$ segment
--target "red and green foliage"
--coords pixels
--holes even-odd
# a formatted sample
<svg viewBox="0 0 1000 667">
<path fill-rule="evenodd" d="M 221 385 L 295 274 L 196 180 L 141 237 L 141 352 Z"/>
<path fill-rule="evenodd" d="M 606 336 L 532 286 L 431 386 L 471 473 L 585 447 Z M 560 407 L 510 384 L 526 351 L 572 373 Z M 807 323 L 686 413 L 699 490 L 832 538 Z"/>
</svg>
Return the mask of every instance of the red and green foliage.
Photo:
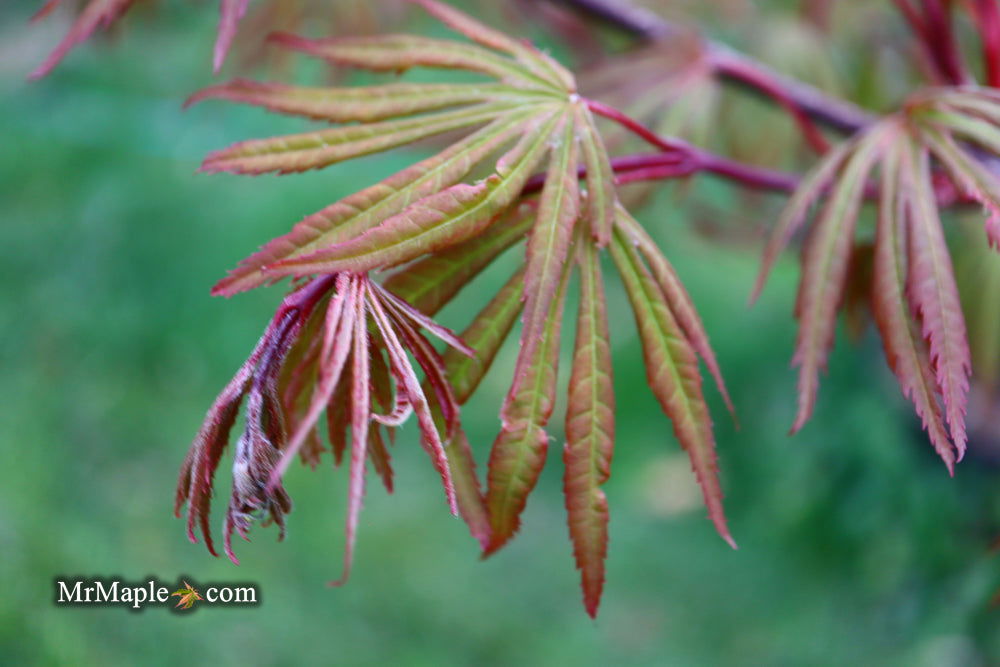
<svg viewBox="0 0 1000 667">
<path fill-rule="evenodd" d="M 398 427 L 413 415 L 452 512 L 461 515 L 486 556 L 512 539 L 547 458 L 564 330 L 573 331 L 562 457 L 567 521 L 588 614 L 596 615 L 605 579 L 609 510 L 603 487 L 611 472 L 615 441 L 615 396 L 604 277 L 612 268 L 631 305 L 651 390 L 685 449 L 715 530 L 735 549 L 725 518 L 713 427 L 698 365 L 702 363 L 730 411 L 734 411 L 704 326 L 676 271 L 619 193 L 621 186 L 711 173 L 743 187 L 791 193 L 766 246 L 756 296 L 780 254 L 812 217 L 803 245 L 801 282 L 794 310 L 800 326 L 792 363 L 800 370 L 794 433 L 810 418 L 842 308 L 866 299 L 883 344 L 886 359 L 950 473 L 967 449 L 965 418 L 974 361 L 941 211 L 975 203 L 986 209 L 985 238 L 1000 248 L 1000 91 L 1000 13 L 992 2 L 966 3 L 983 45 L 985 86 L 976 84 L 952 26 L 953 3 L 946 0 L 895 3 L 918 39 L 930 86 L 913 92 L 895 111 L 879 117 L 778 75 L 727 48 L 684 34 L 619 1 L 566 0 L 556 13 L 577 9 L 655 41 L 591 78 L 604 101 L 580 93 L 574 73 L 527 41 L 515 39 L 435 0 L 414 2 L 462 39 L 395 34 L 310 39 L 282 32 L 269 37 L 276 47 L 322 60 L 330 66 L 401 74 L 415 67 L 452 71 L 454 83 L 391 82 L 351 87 L 314 87 L 237 79 L 198 91 L 189 104 L 215 98 L 328 123 L 305 133 L 242 141 L 208 155 L 201 170 L 254 175 L 305 172 L 436 138 L 437 152 L 306 217 L 243 261 L 214 287 L 213 294 L 229 296 L 288 278 L 295 282 L 257 345 L 212 406 L 182 468 L 176 499 L 178 516 L 187 504 L 188 536 L 216 553 L 209 526 L 213 480 L 243 402 L 245 426 L 234 447 L 232 492 L 224 526 L 225 553 L 234 561 L 232 533 L 245 537 L 256 517 L 277 523 L 283 535 L 291 502 L 281 478 L 295 455 L 314 467 L 327 449 L 338 466 L 349 452 L 347 542 L 342 583 L 349 573 L 369 465 L 392 491 L 391 447 Z M 810 150 L 820 155 L 805 175 L 776 171 L 713 154 L 672 134 L 700 141 L 712 127 L 718 84 L 727 80 L 754 91 L 789 113 Z M 486 460 L 485 443 L 469 443 L 459 412 L 474 393 L 519 320 L 518 353 L 482 484 L 474 460 Z M 519 259 L 510 278 L 458 335 L 431 319 L 477 276 L 511 248 Z M 32 76 L 43 76 L 78 42 L 128 9 L 132 0 L 90 0 L 62 43 Z M 249 0 L 223 0 L 214 68 L 220 68 Z M 864 212 L 869 201 L 875 211 L 873 251 L 866 252 Z M 567 292 L 578 294 L 575 318 L 564 322 Z M 621 153 L 638 141 L 646 152 Z M 439 351 L 425 333 L 446 345 Z"/>
</svg>

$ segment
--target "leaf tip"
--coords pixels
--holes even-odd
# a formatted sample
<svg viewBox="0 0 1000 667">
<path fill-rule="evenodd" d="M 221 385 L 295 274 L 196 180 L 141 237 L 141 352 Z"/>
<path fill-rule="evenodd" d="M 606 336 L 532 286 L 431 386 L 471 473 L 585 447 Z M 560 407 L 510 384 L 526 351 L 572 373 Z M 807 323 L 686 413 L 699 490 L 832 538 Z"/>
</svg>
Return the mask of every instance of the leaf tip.
<svg viewBox="0 0 1000 667">
<path fill-rule="evenodd" d="M 753 307 L 757 302 L 762 293 L 766 283 L 768 275 L 768 269 L 763 266 L 755 280 L 755 282 L 748 299 L 748 307 Z"/>
<path fill-rule="evenodd" d="M 812 411 L 812 400 L 808 400 L 806 397 L 802 397 L 797 414 L 793 423 L 789 430 L 788 435 L 793 436 L 797 434 L 805 425 L 810 419 Z"/>
<path fill-rule="evenodd" d="M 504 546 L 508 540 L 508 538 L 495 537 L 497 533 L 493 532 L 491 535 L 481 540 L 484 544 L 482 552 L 480 556 L 480 560 L 485 560 L 492 556 Z"/>
<path fill-rule="evenodd" d="M 223 278 L 216 283 L 210 290 L 210 295 L 214 297 L 222 296 L 223 297 L 228 298 L 234 295 L 237 291 L 232 286 L 229 278 Z"/>
<path fill-rule="evenodd" d="M 739 548 L 737 544 L 734 539 L 728 531 L 729 530 L 725 530 L 725 532 L 721 533 L 721 536 L 730 547 L 734 550 L 738 550 Z"/>
<path fill-rule="evenodd" d="M 182 104 L 182 109 L 187 109 L 195 104 L 204 100 L 205 99 L 210 98 L 216 87 L 214 86 L 209 86 L 196 91 L 187 97 Z"/>
<path fill-rule="evenodd" d="M 219 40 L 215 46 L 213 56 L 213 75 L 219 75 L 227 55 L 230 45 L 228 41 L 223 44 L 223 37 L 220 33 Z"/>
</svg>

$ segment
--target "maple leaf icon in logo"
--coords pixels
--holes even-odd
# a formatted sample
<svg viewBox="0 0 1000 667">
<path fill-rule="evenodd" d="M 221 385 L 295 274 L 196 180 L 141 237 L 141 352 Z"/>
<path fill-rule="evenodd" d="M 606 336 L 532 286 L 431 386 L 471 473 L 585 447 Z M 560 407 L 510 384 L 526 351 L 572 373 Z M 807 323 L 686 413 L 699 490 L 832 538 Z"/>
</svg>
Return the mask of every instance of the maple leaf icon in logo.
<svg viewBox="0 0 1000 667">
<path fill-rule="evenodd" d="M 180 599 L 175 608 L 190 609 L 196 601 L 203 599 L 198 592 L 188 582 L 184 581 L 184 587 L 171 594 L 171 596 L 178 596 Z"/>
</svg>

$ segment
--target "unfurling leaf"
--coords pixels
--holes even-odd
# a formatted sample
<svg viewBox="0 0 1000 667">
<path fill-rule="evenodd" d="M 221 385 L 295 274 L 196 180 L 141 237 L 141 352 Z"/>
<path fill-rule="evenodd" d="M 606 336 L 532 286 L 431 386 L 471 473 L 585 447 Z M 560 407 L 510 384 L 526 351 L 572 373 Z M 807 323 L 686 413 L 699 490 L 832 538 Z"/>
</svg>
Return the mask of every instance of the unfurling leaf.
<svg viewBox="0 0 1000 667">
<path fill-rule="evenodd" d="M 440 372 L 435 382 L 428 354 L 437 354 L 416 327 L 424 328 L 449 343 L 465 347 L 458 338 L 359 274 L 338 273 L 304 283 L 286 298 L 255 350 L 214 405 L 182 468 L 177 494 L 177 513 L 187 501 L 189 536 L 195 542 L 194 527 L 199 522 L 208 548 L 214 553 L 208 525 L 212 480 L 244 396 L 248 396 L 245 432 L 238 441 L 233 466 L 234 483 L 225 529 L 226 553 L 236 563 L 229 541 L 234 531 L 246 539 L 251 522 L 263 510 L 284 530 L 283 516 L 291 509 L 291 503 L 280 482 L 284 472 L 295 455 L 315 437 L 316 423 L 324 409 L 329 419 L 328 437 L 336 457 L 344 448 L 342 419 L 351 422 L 351 454 L 346 548 L 342 583 L 349 574 L 363 494 L 367 460 L 371 459 L 387 487 L 391 490 L 391 471 L 380 424 L 369 423 L 390 405 L 389 373 L 396 379 L 397 398 L 403 395 L 418 417 L 422 440 L 440 474 L 450 506 L 457 509 L 447 457 L 428 407 L 428 399 L 407 356 L 407 348 L 429 376 L 429 394 L 449 421 L 458 409 L 453 394 Z M 291 381 L 316 377 L 305 411 L 298 408 L 304 388 Z M 291 421 L 293 432 L 286 438 L 285 420 Z M 288 402 L 280 399 L 282 388 L 289 395 Z"/>
</svg>

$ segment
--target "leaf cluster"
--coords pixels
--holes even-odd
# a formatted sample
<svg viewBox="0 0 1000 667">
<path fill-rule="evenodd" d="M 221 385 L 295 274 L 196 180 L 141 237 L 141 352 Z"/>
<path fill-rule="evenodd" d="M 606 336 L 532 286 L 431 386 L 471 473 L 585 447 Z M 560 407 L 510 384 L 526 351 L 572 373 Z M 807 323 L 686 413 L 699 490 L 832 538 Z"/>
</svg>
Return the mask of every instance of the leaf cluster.
<svg viewBox="0 0 1000 667">
<path fill-rule="evenodd" d="M 984 231 L 992 246 L 1000 242 L 1000 182 L 984 161 L 1000 153 L 1000 96 L 994 91 L 969 86 L 924 90 L 913 97 L 900 112 L 886 117 L 828 153 L 806 177 L 781 216 L 766 249 L 756 292 L 760 289 L 777 256 L 806 219 L 811 205 L 823 199 L 806 241 L 802 257 L 802 278 L 795 306 L 800 325 L 793 364 L 799 367 L 799 409 L 791 431 L 798 431 L 810 417 L 815 402 L 819 376 L 833 342 L 838 308 L 842 304 L 851 271 L 851 258 L 860 210 L 866 197 L 877 200 L 878 209 L 869 302 L 891 367 L 905 395 L 912 401 L 935 448 L 951 472 L 966 450 L 965 416 L 971 364 L 965 322 L 939 208 L 942 201 L 961 195 L 981 204 L 988 213 Z M 869 182 L 877 170 L 878 183 Z"/>
<path fill-rule="evenodd" d="M 200 520 L 207 542 L 207 494 L 239 395 L 248 392 L 247 433 L 239 442 L 233 471 L 244 477 L 247 459 L 257 462 L 247 485 L 235 484 L 226 527 L 227 548 L 233 530 L 244 536 L 251 512 L 265 509 L 280 525 L 287 508 L 279 477 L 297 451 L 314 463 L 321 448 L 315 422 L 325 409 L 331 446 L 338 459 L 346 423 L 352 424 L 352 452 L 347 566 L 362 495 L 366 451 L 377 471 L 386 469 L 387 450 L 368 434 L 399 425 L 413 411 L 419 420 L 423 444 L 432 454 L 453 510 L 458 508 L 487 556 L 505 545 L 518 530 L 521 515 L 546 460 L 557 379 L 565 295 L 575 275 L 580 295 L 567 406 L 564 485 L 570 532 L 588 611 L 595 615 L 604 581 L 608 512 L 601 485 L 609 478 L 614 442 L 614 392 L 601 256 L 609 253 L 633 306 L 652 389 L 690 458 L 715 527 L 732 544 L 724 517 L 712 429 L 698 366 L 700 357 L 725 394 L 719 369 L 700 320 L 674 269 L 634 218 L 618 203 L 612 166 L 587 101 L 577 93 L 574 77 L 545 53 L 483 25 L 444 5 L 424 0 L 418 4 L 470 42 L 401 35 L 310 40 L 279 33 L 276 44 L 343 66 L 395 72 L 417 67 L 465 70 L 489 80 L 450 84 L 391 83 L 359 88 L 317 88 L 237 80 L 203 90 L 189 100 L 224 99 L 333 123 L 332 127 L 294 135 L 244 141 L 208 155 L 202 170 L 248 174 L 289 173 L 320 168 L 445 134 L 455 139 L 436 154 L 312 214 L 245 260 L 213 289 L 228 296 L 287 277 L 311 279 L 287 298 L 253 355 L 211 411 L 182 475 L 178 502 L 189 501 L 189 529 Z M 470 398 L 520 317 L 521 328 L 511 387 L 500 409 L 501 428 L 490 450 L 484 491 L 475 475 L 471 448 L 458 422 L 457 407 Z M 457 339 L 428 319 L 498 256 L 523 240 L 523 261 Z M 419 325 L 452 346 L 441 355 L 416 332 Z M 412 355 L 425 376 L 421 389 L 406 354 Z M 267 432 L 283 418 L 294 435 Z M 395 381 L 395 398 L 389 399 L 388 376 Z"/>
</svg>

